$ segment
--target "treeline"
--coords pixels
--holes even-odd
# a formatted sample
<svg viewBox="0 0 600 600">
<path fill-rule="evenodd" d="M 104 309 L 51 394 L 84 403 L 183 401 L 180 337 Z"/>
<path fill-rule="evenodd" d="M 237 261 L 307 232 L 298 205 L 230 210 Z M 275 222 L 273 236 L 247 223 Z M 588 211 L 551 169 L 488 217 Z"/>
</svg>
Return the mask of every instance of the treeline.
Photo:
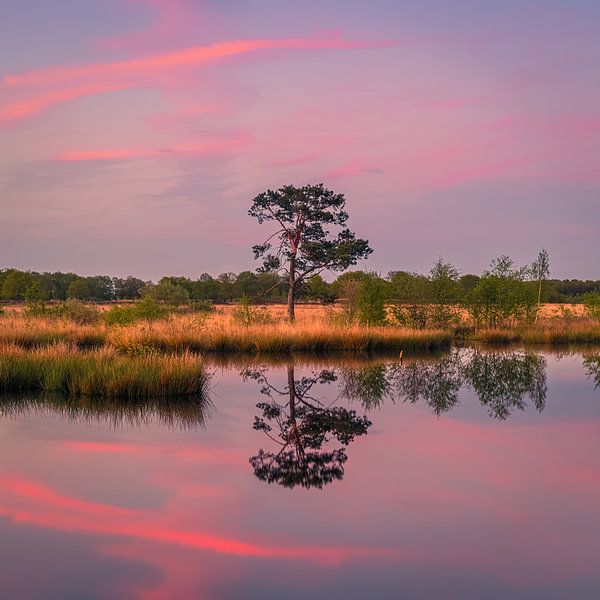
<svg viewBox="0 0 600 600">
<path fill-rule="evenodd" d="M 184 304 L 191 301 L 206 301 L 214 303 L 226 303 L 246 298 L 253 302 L 285 302 L 287 297 L 287 280 L 273 273 L 256 273 L 249 271 L 238 273 L 223 273 L 215 277 L 205 273 L 197 279 L 182 277 L 163 277 L 157 284 L 131 276 L 124 278 L 101 276 L 82 277 L 73 273 L 20 271 L 16 269 L 0 269 L 0 300 L 6 302 L 32 301 L 32 302 L 73 299 L 101 302 L 121 300 L 135 300 L 149 294 L 157 300 L 173 304 Z M 342 273 L 335 281 L 328 283 L 318 275 L 310 279 L 299 292 L 299 299 L 327 304 L 342 300 L 350 293 L 351 282 L 368 282 L 369 286 L 379 287 L 384 295 L 391 301 L 417 305 L 435 301 L 439 291 L 435 272 L 425 274 L 403 271 L 390 272 L 386 277 L 364 271 Z M 586 294 L 600 293 L 600 280 L 556 279 L 545 279 L 541 288 L 541 301 L 553 303 L 582 303 Z M 434 268 L 445 270 L 445 274 L 452 282 L 449 301 L 461 302 L 479 286 L 486 275 L 460 274 L 452 265 L 439 261 Z M 531 282 L 530 288 L 535 289 L 535 277 L 523 270 L 519 273 L 510 260 L 507 276 Z M 493 263 L 502 263 L 506 269 L 506 256 Z"/>
</svg>

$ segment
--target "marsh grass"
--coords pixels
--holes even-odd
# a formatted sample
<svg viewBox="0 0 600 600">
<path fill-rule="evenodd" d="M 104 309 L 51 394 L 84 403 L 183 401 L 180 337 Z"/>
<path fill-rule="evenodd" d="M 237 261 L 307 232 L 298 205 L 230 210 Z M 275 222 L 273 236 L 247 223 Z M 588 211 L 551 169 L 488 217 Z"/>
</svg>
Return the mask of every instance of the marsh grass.
<svg viewBox="0 0 600 600">
<path fill-rule="evenodd" d="M 555 344 L 579 343 L 600 344 L 600 326 L 597 321 L 583 317 L 565 319 L 557 317 L 545 318 L 524 328 L 482 329 L 476 331 L 468 325 L 450 330 L 422 329 L 399 326 L 374 327 L 333 323 L 324 312 L 300 318 L 293 324 L 280 318 L 258 323 L 240 323 L 230 312 L 210 315 L 176 314 L 157 321 L 140 321 L 127 325 L 111 326 L 103 322 L 92 325 L 80 325 L 61 319 L 38 317 L 27 317 L 17 314 L 6 315 L 0 318 L 0 342 L 30 349 L 65 343 L 80 349 L 111 348 L 131 357 L 143 357 L 158 353 L 172 354 L 188 352 L 197 353 L 287 355 L 297 353 L 328 355 L 349 353 L 362 354 L 406 352 L 429 352 L 450 347 L 455 340 L 498 343 Z"/>
<path fill-rule="evenodd" d="M 371 327 L 334 325 L 326 320 L 308 319 L 292 324 L 286 321 L 274 321 L 270 323 L 240 324 L 229 316 L 219 315 L 210 318 L 185 315 L 180 315 L 156 322 L 140 322 L 125 326 L 111 327 L 104 324 L 85 326 L 62 321 L 14 316 L 0 320 L 0 342 L 31 348 L 63 342 L 82 348 L 111 347 L 130 355 L 143 355 L 153 351 L 171 353 L 190 351 L 195 352 L 289 354 L 293 352 L 328 353 L 344 352 L 365 353 L 378 352 L 431 350 L 448 347 L 454 337 L 452 332 L 437 330 L 421 330 L 397 327 Z"/>
<path fill-rule="evenodd" d="M 573 344 L 600 344 L 600 326 L 596 320 L 580 318 L 575 321 L 571 320 L 551 319 L 545 320 L 526 328 L 513 330 L 507 329 L 495 329 L 479 330 L 472 336 L 474 340 L 493 344 L 504 343 L 542 344 L 556 345 Z"/>
<path fill-rule="evenodd" d="M 188 353 L 177 355 L 162 355 L 154 354 L 138 357 L 124 357 L 111 348 L 87 351 L 82 351 L 63 343 L 39 348 L 26 349 L 13 345 L 0 345 L 0 392 L 50 392 L 75 397 L 96 396 L 106 398 L 121 398 L 133 400 L 152 398 L 203 395 L 207 393 L 210 377 L 207 373 L 200 358 Z"/>
</svg>

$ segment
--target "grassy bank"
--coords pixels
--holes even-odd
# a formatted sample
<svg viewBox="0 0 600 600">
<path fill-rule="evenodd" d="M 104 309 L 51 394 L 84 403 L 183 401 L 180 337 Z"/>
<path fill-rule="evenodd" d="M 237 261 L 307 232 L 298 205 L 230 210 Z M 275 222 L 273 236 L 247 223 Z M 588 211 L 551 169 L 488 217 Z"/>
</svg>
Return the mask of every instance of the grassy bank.
<svg viewBox="0 0 600 600">
<path fill-rule="evenodd" d="M 206 394 L 210 377 L 204 369 L 201 359 L 189 354 L 175 356 L 151 354 L 147 356 L 133 357 L 119 355 L 113 348 L 88 351 L 81 351 L 65 344 L 59 344 L 29 350 L 13 345 L 0 345 L 0 392 L 50 392 L 74 397 L 97 396 L 105 398 L 121 398 L 133 400 L 152 398 L 196 395 L 201 396 Z"/>
<path fill-rule="evenodd" d="M 31 348 L 63 342 L 82 348 L 107 346 L 129 354 L 143 354 L 150 350 L 165 352 L 202 352 L 288 354 L 294 352 L 325 353 L 348 352 L 358 353 L 433 350 L 450 346 L 453 336 L 451 332 L 393 327 L 368 327 L 335 325 L 323 320 L 306 320 L 293 325 L 285 321 L 244 326 L 236 323 L 227 316 L 219 315 L 204 319 L 188 315 L 180 315 L 151 323 L 143 322 L 121 327 L 104 325 L 78 325 L 55 319 L 12 316 L 0 319 L 0 343 L 11 344 L 26 348 Z"/>
<path fill-rule="evenodd" d="M 123 355 L 144 356 L 154 353 L 174 354 L 187 352 L 200 353 L 282 355 L 286 356 L 296 353 L 319 355 L 389 353 L 429 352 L 450 347 L 454 341 L 475 341 L 487 343 L 509 343 L 559 345 L 568 344 L 600 344 L 600 323 L 583 317 L 573 319 L 541 318 L 538 323 L 513 329 L 475 330 L 469 327 L 450 331 L 393 326 L 381 327 L 369 327 L 335 324 L 325 316 L 299 319 L 294 325 L 282 319 L 270 318 L 267 322 L 244 325 L 235 321 L 230 314 L 200 316 L 192 314 L 173 315 L 165 319 L 150 322 L 140 321 L 126 326 L 108 325 L 102 322 L 92 325 L 80 325 L 63 319 L 42 317 L 28 317 L 16 314 L 0 317 L 0 343 L 33 350 L 41 347 L 64 343 L 80 349 L 113 349 Z"/>
</svg>

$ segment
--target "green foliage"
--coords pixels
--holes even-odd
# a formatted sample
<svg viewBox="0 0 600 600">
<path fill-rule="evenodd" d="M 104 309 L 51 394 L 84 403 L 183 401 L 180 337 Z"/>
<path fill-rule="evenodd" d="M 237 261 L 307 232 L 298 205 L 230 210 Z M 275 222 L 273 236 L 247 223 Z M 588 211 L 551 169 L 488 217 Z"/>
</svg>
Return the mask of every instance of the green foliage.
<svg viewBox="0 0 600 600">
<path fill-rule="evenodd" d="M 118 300 L 132 300 L 140 298 L 140 290 L 148 284 L 141 279 L 129 276 L 125 279 L 119 278 L 113 278 L 112 283 L 114 298 Z"/>
<path fill-rule="evenodd" d="M 328 283 L 319 275 L 314 275 L 306 281 L 306 294 L 307 298 L 321 302 L 323 304 L 329 305 L 334 303 L 337 298 L 332 286 Z"/>
<path fill-rule="evenodd" d="M 258 324 L 269 324 L 273 320 L 266 307 L 258 307 L 252 306 L 249 298 L 245 295 L 240 299 L 240 303 L 233 312 L 232 317 L 235 323 L 245 326 L 248 326 Z"/>
<path fill-rule="evenodd" d="M 457 269 L 449 263 L 445 263 L 440 256 L 430 271 L 430 277 L 429 275 L 431 298 L 430 325 L 434 327 L 446 329 L 459 324 L 460 320 L 460 316 L 457 310 L 457 305 L 460 297 L 459 282 L 459 273 Z"/>
<path fill-rule="evenodd" d="M 140 320 L 152 321 L 161 319 L 165 317 L 169 314 L 169 310 L 165 307 L 160 305 L 150 297 L 146 297 L 132 305 L 124 306 L 114 306 L 103 314 L 104 322 L 110 326 L 128 326 Z"/>
<path fill-rule="evenodd" d="M 537 282 L 538 286 L 538 293 L 537 300 L 539 306 L 542 300 L 543 284 L 547 280 L 550 273 L 550 264 L 548 252 L 543 248 L 539 253 L 537 259 L 532 264 L 529 269 L 532 280 Z"/>
<path fill-rule="evenodd" d="M 136 307 L 134 306 L 117 306 L 110 307 L 108 311 L 104 312 L 103 317 L 105 323 L 110 326 L 125 326 L 133 324 L 137 320 Z"/>
<path fill-rule="evenodd" d="M 87 304 L 79 300 L 73 299 L 69 299 L 61 306 L 49 309 L 51 313 L 62 317 L 81 325 L 92 325 L 98 323 L 101 318 L 101 313 L 95 306 Z"/>
<path fill-rule="evenodd" d="M 538 307 L 535 287 L 532 283 L 525 280 L 527 273 L 527 268 L 516 268 L 512 260 L 508 256 L 503 256 L 492 262 L 490 270 L 485 272 L 475 287 L 468 295 L 465 302 L 465 306 L 478 327 L 497 328 L 503 326 L 514 326 L 521 322 L 530 323 L 535 320 Z"/>
<path fill-rule="evenodd" d="M 586 313 L 592 318 L 600 321 L 600 293 L 588 293 L 584 295 L 584 305 Z"/>
<path fill-rule="evenodd" d="M 180 285 L 177 285 L 163 279 L 159 284 L 147 286 L 142 289 L 141 292 L 143 298 L 148 298 L 160 304 L 174 306 L 178 306 L 189 303 L 190 299 L 188 291 Z"/>
<path fill-rule="evenodd" d="M 429 323 L 429 305 L 432 299 L 431 283 L 428 278 L 417 273 L 399 272 L 392 272 L 390 276 L 392 298 L 394 302 L 391 309 L 393 320 L 400 325 L 417 328 L 426 328 Z"/>
<path fill-rule="evenodd" d="M 159 320 L 165 318 L 170 313 L 169 309 L 164 306 L 162 306 L 151 297 L 145 297 L 136 303 L 134 308 L 136 317 L 138 319 L 149 321 Z"/>
<path fill-rule="evenodd" d="M 386 282 L 375 274 L 370 274 L 367 278 L 360 283 L 357 299 L 357 317 L 360 324 L 366 326 L 381 326 L 386 324 L 387 318 L 386 307 L 387 291 Z"/>
<path fill-rule="evenodd" d="M 0 298 L 5 301 L 17 300 L 23 300 L 28 287 L 32 284 L 32 279 L 31 274 L 12 269 L 4 273 L 1 290 L 0 291 Z"/>
<path fill-rule="evenodd" d="M 288 311 L 290 319 L 294 319 L 294 303 L 301 284 L 309 278 L 325 270 L 344 271 L 362 258 L 367 258 L 372 251 L 367 240 L 357 238 L 347 226 L 348 214 L 345 210 L 346 201 L 343 194 L 337 194 L 318 184 L 299 188 L 289 185 L 275 191 L 267 190 L 254 198 L 249 215 L 256 218 L 259 223 L 274 222 L 277 229 L 262 243 L 253 247 L 254 257 L 263 261 L 259 271 L 273 273 L 286 272 L 289 284 Z"/>
<path fill-rule="evenodd" d="M 205 313 L 209 314 L 215 312 L 215 307 L 213 303 L 209 301 L 205 300 L 199 300 L 191 302 L 191 307 L 194 312 Z"/>
<path fill-rule="evenodd" d="M 86 300 L 92 300 L 92 288 L 89 281 L 85 278 L 78 278 L 71 282 L 68 288 L 67 292 L 67 296 L 69 299 Z"/>
</svg>

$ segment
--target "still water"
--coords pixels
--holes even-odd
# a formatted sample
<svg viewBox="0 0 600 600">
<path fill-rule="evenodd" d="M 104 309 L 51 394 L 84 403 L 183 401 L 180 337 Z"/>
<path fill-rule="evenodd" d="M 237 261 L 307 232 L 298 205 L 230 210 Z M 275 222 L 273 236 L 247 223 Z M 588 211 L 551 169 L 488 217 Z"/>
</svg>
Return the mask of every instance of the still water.
<svg viewBox="0 0 600 600">
<path fill-rule="evenodd" d="M 0 397 L 0 598 L 288 599 L 379 598 L 600 598 L 600 354 L 588 351 L 558 354 L 534 351 L 465 349 L 427 358 L 322 361 L 270 364 L 214 363 L 211 397 L 134 406 L 44 398 Z"/>
</svg>

